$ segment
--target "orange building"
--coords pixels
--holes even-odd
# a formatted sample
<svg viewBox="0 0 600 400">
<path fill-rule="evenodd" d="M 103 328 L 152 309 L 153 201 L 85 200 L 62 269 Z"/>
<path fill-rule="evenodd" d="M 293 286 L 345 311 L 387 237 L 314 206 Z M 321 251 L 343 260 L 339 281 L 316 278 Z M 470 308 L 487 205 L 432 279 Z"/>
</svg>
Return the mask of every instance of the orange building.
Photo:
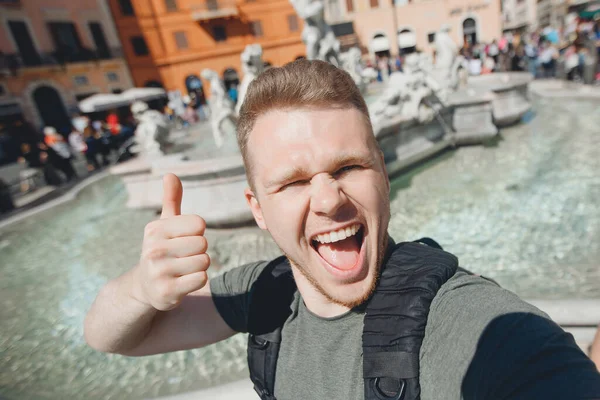
<svg viewBox="0 0 600 400">
<path fill-rule="evenodd" d="M 136 86 L 162 86 L 168 90 L 179 90 L 184 94 L 190 91 L 190 87 L 199 82 L 198 78 L 202 69 L 209 68 L 223 76 L 225 81 L 235 81 L 241 68 L 240 54 L 248 44 L 257 43 L 262 44 L 264 61 L 273 65 L 281 65 L 305 54 L 305 47 L 301 40 L 302 22 L 296 15 L 288 0 L 109 0 L 110 6 L 131 72 Z"/>
</svg>

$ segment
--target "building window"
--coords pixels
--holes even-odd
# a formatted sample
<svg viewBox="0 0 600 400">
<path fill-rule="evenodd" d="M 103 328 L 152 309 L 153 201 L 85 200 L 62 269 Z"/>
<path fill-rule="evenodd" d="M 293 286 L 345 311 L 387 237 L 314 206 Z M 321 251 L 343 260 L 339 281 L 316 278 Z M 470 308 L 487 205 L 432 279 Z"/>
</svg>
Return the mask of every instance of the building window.
<svg viewBox="0 0 600 400">
<path fill-rule="evenodd" d="M 354 11 L 354 4 L 353 0 L 346 0 L 346 4 L 347 12 L 349 12 L 349 13 Z"/>
<path fill-rule="evenodd" d="M 375 8 L 379 7 L 379 1 L 377 0 L 370 0 L 370 6 L 371 8 Z"/>
<path fill-rule="evenodd" d="M 77 75 L 79 76 L 74 76 L 74 78 L 73 79 L 76 86 L 84 86 L 89 84 L 89 80 L 88 80 L 87 76 L 83 75 Z"/>
<path fill-rule="evenodd" d="M 165 4 L 167 12 L 168 11 L 177 11 L 178 9 L 176 0 L 165 0 Z"/>
<path fill-rule="evenodd" d="M 55 50 L 62 56 L 67 57 L 67 61 L 84 61 L 83 59 L 79 59 L 83 52 L 83 47 L 74 23 L 66 22 L 49 22 L 48 25 L 49 30 L 54 43 Z"/>
<path fill-rule="evenodd" d="M 122 15 L 127 16 L 133 16 L 134 14 L 134 10 L 132 5 L 131 0 L 118 0 L 119 5 Z"/>
<path fill-rule="evenodd" d="M 187 37 L 185 32 L 183 31 L 176 31 L 178 32 L 174 32 L 174 36 L 177 48 L 180 49 L 186 49 L 189 47 Z"/>
<path fill-rule="evenodd" d="M 213 26 L 212 30 L 214 39 L 218 42 L 223 41 L 225 41 L 227 38 L 226 34 L 225 27 L 221 25 L 216 25 L 218 26 Z"/>
<path fill-rule="evenodd" d="M 261 37 L 263 36 L 262 25 L 260 21 L 251 21 L 250 24 L 250 29 L 253 36 L 257 37 Z"/>
<path fill-rule="evenodd" d="M 118 82 L 119 80 L 119 76 L 117 73 L 113 72 L 107 72 L 106 75 L 107 80 L 110 82 Z"/>
<path fill-rule="evenodd" d="M 94 41 L 98 57 L 102 59 L 109 59 L 111 56 L 109 48 L 104 34 L 103 29 L 101 24 L 97 22 L 90 22 L 88 25 Z"/>
<path fill-rule="evenodd" d="M 148 55 L 149 51 L 146 43 L 143 37 L 144 36 L 135 36 L 130 39 L 134 52 L 137 56 L 141 56 Z"/>
<path fill-rule="evenodd" d="M 290 14 L 292 15 L 288 15 L 288 24 L 290 32 L 296 32 L 299 30 L 298 19 L 296 14 Z"/>
<path fill-rule="evenodd" d="M 432 44 L 435 40 L 435 32 L 432 33 L 430 33 L 426 36 L 428 36 L 428 43 Z"/>
<path fill-rule="evenodd" d="M 29 66 L 33 66 L 41 64 L 41 59 L 34 44 L 33 39 L 26 23 L 22 21 L 12 21 L 7 21 L 9 29 L 17 46 L 19 54 L 24 65 Z"/>
</svg>

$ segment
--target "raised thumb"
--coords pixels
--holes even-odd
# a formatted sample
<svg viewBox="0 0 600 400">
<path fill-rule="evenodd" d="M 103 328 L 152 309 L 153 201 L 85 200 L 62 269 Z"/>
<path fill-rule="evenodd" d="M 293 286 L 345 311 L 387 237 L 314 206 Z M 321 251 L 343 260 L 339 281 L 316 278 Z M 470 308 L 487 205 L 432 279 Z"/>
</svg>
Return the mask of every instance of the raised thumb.
<svg viewBox="0 0 600 400">
<path fill-rule="evenodd" d="M 181 214 L 181 205 L 183 193 L 182 183 L 178 177 L 175 174 L 169 173 L 163 177 L 163 193 L 162 208 L 161 219 L 179 215 Z"/>
</svg>

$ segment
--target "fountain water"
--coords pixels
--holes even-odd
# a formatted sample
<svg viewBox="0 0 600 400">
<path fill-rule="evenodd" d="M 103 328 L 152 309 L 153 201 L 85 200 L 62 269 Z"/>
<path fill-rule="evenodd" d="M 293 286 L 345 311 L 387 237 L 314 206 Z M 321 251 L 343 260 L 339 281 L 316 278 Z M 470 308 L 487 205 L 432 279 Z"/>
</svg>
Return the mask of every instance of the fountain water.
<svg viewBox="0 0 600 400">
<path fill-rule="evenodd" d="M 457 254 L 463 266 L 497 280 L 500 284 L 526 298 L 551 299 L 600 298 L 600 205 L 597 200 L 600 196 L 600 149 L 598 101 L 539 97 L 534 99 L 536 117 L 528 123 L 504 128 L 500 139 L 492 146 L 472 146 L 450 151 L 392 180 L 392 215 L 389 232 L 397 240 L 409 240 L 425 235 L 435 237 L 446 248 Z M 125 208 L 128 192 L 119 177 L 108 177 L 86 188 L 74 202 L 64 204 L 0 229 L 0 253 L 2 278 L 0 282 L 0 359 L 2 366 L 0 377 L 0 398 L 117 398 L 138 399 L 186 392 L 247 378 L 245 354 L 246 338 L 242 335 L 204 349 L 140 358 L 133 358 L 97 353 L 85 345 L 82 335 L 83 318 L 97 291 L 108 280 L 122 273 L 139 260 L 142 227 L 157 216 L 150 210 Z M 280 251 L 264 232 L 252 227 L 232 230 L 207 230 L 212 262 L 211 275 L 253 260 L 273 258 Z M 212 143 L 195 150 L 200 158 L 213 154 L 216 146 Z M 236 143 L 226 141 L 221 151 L 233 151 Z"/>
</svg>

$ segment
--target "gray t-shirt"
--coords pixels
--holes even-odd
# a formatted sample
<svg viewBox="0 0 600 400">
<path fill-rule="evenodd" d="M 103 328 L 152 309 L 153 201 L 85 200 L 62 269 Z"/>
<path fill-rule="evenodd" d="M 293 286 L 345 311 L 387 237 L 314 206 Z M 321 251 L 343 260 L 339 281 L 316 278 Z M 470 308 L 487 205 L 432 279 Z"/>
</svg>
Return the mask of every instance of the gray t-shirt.
<svg viewBox="0 0 600 400">
<path fill-rule="evenodd" d="M 432 303 L 420 356 L 421 400 L 432 400 L 512 398 L 534 399 L 562 398 L 548 395 L 560 393 L 555 384 L 563 385 L 568 399 L 600 398 L 600 378 L 592 364 L 577 347 L 570 336 L 549 320 L 545 314 L 508 291 L 485 279 L 462 272 L 458 272 L 442 286 Z M 277 365 L 275 395 L 278 400 L 326 399 L 331 400 L 360 400 L 364 398 L 362 371 L 362 342 L 363 314 L 354 310 L 334 318 L 320 318 L 307 309 L 297 292 L 291 307 L 292 311 L 282 330 L 282 342 Z M 237 268 L 211 280 L 210 285 L 218 311 L 231 328 L 239 332 L 247 332 L 248 294 L 253 283 L 267 264 L 263 262 Z M 532 380 L 545 390 L 544 379 L 550 380 L 552 390 L 542 395 Z M 570 384 L 590 387 L 580 396 L 575 395 Z M 552 375 L 565 370 L 565 363 L 576 373 L 571 376 L 558 376 Z M 550 354 L 547 344 L 553 346 Z"/>
</svg>

